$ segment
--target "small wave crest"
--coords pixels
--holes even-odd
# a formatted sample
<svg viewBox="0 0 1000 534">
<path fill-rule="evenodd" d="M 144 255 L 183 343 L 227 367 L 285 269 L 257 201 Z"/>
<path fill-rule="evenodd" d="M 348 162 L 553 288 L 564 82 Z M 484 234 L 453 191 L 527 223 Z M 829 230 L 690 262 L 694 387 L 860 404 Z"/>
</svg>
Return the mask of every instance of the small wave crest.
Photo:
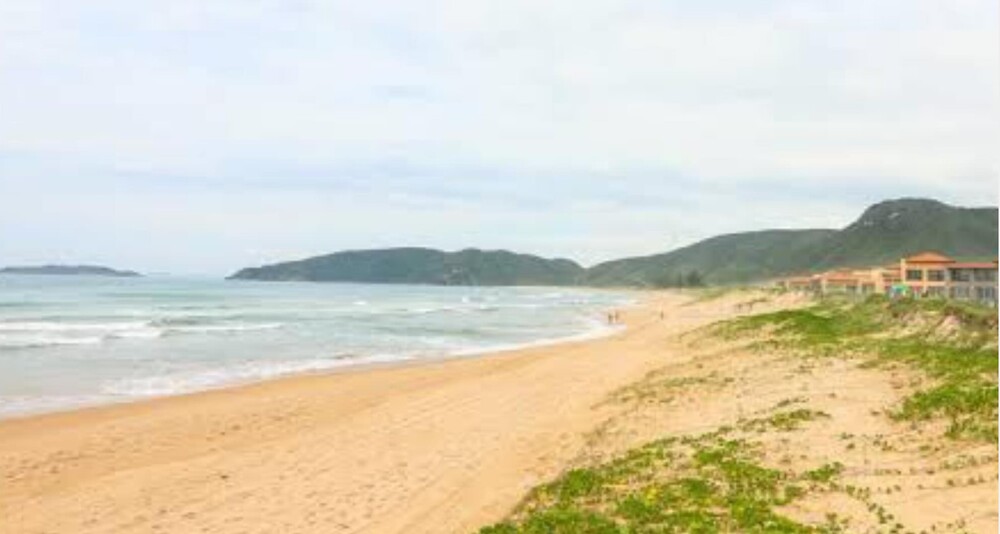
<svg viewBox="0 0 1000 534">
<path fill-rule="evenodd" d="M 257 362 L 228 367 L 137 378 L 123 379 L 110 382 L 102 386 L 102 393 L 113 396 L 138 397 L 165 396 L 216 388 L 223 386 L 257 381 L 275 377 L 329 370 L 344 367 L 371 364 L 399 362 L 409 360 L 411 356 L 401 355 L 379 354 L 362 356 L 344 354 L 335 357 L 279 362 Z"/>
<path fill-rule="evenodd" d="M 13 349 L 34 348 L 65 345 L 85 345 L 98 344 L 104 339 L 100 336 L 87 336 L 65 337 L 38 335 L 27 335 L 17 336 L 0 334 L 0 348 L 9 348 Z"/>
<path fill-rule="evenodd" d="M 214 324 L 197 321 L 174 321 L 153 320 L 143 321 L 91 322 L 93 323 L 53 321 L 12 321 L 0 322 L 0 349 L 16 349 L 37 348 L 68 345 L 90 345 L 117 339 L 150 340 L 172 335 L 219 334 L 267 330 L 282 328 L 285 324 L 276 322 L 264 323 L 218 323 Z"/>
</svg>

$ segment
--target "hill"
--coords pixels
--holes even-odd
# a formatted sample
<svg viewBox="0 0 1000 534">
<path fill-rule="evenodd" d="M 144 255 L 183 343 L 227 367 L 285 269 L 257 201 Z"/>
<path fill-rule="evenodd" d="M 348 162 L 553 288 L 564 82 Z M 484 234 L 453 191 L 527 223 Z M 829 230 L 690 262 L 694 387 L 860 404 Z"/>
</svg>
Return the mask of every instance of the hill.
<svg viewBox="0 0 1000 534">
<path fill-rule="evenodd" d="M 723 235 L 710 238 L 689 246 L 665 253 L 642 257 L 627 258 L 598 264 L 588 270 L 583 282 L 587 285 L 604 286 L 631 286 L 666 285 L 679 275 L 697 272 L 709 283 L 747 282 L 802 268 L 808 263 L 804 258 L 815 249 L 816 245 L 834 234 L 835 230 L 814 229 L 810 230 L 770 230 Z"/>
<path fill-rule="evenodd" d="M 881 202 L 868 208 L 856 221 L 842 229 L 788 229 L 755 231 L 716 236 L 670 252 L 608 261 L 585 270 L 571 260 L 546 258 L 504 251 L 463 250 L 454 253 L 424 248 L 402 248 L 348 251 L 242 270 L 229 277 L 234 279 L 324 281 L 458 285 L 583 285 L 604 287 L 625 286 L 663 286 L 687 283 L 729 284 L 753 282 L 794 273 L 813 272 L 837 267 L 881 265 L 905 255 L 929 249 L 960 258 L 993 258 L 997 257 L 998 227 L 998 208 L 962 208 L 927 199 L 906 198 Z"/>
<path fill-rule="evenodd" d="M 840 230 L 772 230 L 732 234 L 714 237 L 668 253 L 609 261 L 590 268 L 583 280 L 585 285 L 606 286 L 641 286 L 658 285 L 694 270 L 708 283 L 721 284 L 755 281 L 798 272 L 818 271 L 834 267 L 879 265 L 922 250 L 936 250 L 955 257 L 996 258 L 998 242 L 998 208 L 962 208 L 927 199 L 899 199 L 881 202 L 868 208 L 857 221 Z"/>
<path fill-rule="evenodd" d="M 122 277 L 137 277 L 142 275 L 134 271 L 124 270 L 118 270 L 103 266 L 85 265 L 44 265 L 40 266 L 13 266 L 0 268 L 0 274 L 18 274 L 41 275 L 80 275 L 99 276 Z"/>
<path fill-rule="evenodd" d="M 394 248 L 390 249 L 346 251 L 294 261 L 243 269 L 228 278 L 233 279 L 277 281 L 308 281 L 455 285 L 573 285 L 583 276 L 584 269 L 573 261 L 564 259 L 548 259 L 526 254 L 518 254 L 503 250 L 491 251 L 472 249 L 450 252 L 424 248 Z"/>
</svg>

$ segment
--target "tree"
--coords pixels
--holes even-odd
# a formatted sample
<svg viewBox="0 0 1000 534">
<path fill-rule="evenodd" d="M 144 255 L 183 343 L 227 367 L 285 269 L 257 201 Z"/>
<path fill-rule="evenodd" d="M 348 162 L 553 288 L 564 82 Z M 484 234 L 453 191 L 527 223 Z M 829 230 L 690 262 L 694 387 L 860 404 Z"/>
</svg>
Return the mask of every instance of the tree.
<svg viewBox="0 0 1000 534">
<path fill-rule="evenodd" d="M 701 287 L 705 285 L 702 277 L 700 273 L 696 270 L 691 270 L 687 275 L 684 281 L 684 286 L 689 287 Z"/>
</svg>

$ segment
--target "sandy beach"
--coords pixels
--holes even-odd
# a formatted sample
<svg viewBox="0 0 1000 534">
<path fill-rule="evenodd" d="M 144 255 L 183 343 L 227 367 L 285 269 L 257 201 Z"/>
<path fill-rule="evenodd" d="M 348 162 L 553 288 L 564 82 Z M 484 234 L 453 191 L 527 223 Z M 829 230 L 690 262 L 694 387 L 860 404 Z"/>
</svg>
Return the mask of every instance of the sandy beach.
<svg viewBox="0 0 1000 534">
<path fill-rule="evenodd" d="M 681 297 L 661 297 L 669 320 L 654 318 L 651 304 L 624 312 L 629 330 L 613 337 L 482 357 L 412 366 L 290 378 L 212 392 L 0 422 L 0 518 L 0 532 L 32 532 L 459 532 L 502 516 L 525 489 L 557 473 L 580 449 L 583 433 L 601 420 L 601 411 L 591 408 L 612 390 L 644 375 L 662 356 L 652 346 L 663 336 L 716 318 L 713 314 L 680 308 Z"/>
<path fill-rule="evenodd" d="M 217 391 L 0 422 L 0 533 L 172 532 L 259 533 L 288 532 L 469 532 L 505 517 L 531 487 L 550 479 L 571 465 L 633 446 L 666 432 L 690 432 L 760 411 L 792 393 L 821 402 L 832 416 L 821 433 L 781 438 L 773 444 L 815 455 L 832 454 L 830 444 L 842 429 L 890 436 L 906 432 L 872 415 L 873 407 L 902 395 L 901 378 L 851 367 L 832 373 L 795 373 L 791 362 L 762 365 L 760 358 L 727 359 L 718 347 L 698 347 L 685 335 L 698 327 L 748 311 L 752 296 L 737 294 L 701 302 L 680 294 L 650 294 L 643 303 L 621 312 L 628 329 L 611 337 L 436 363 L 289 378 Z M 899 507 L 904 517 L 926 525 L 958 515 L 971 520 L 966 527 L 974 532 L 996 520 L 996 476 L 991 484 L 923 494 Z M 723 387 L 696 386 L 674 396 L 671 401 L 644 408 L 619 397 L 661 373 L 709 372 L 736 377 Z M 754 311 L 800 305 L 800 298 L 785 296 L 756 302 Z M 805 518 L 832 506 L 851 514 L 848 504 L 817 502 L 815 508 L 794 511 Z M 963 516 L 947 503 L 958 497 L 971 512 Z M 893 452 L 894 467 L 918 461 Z M 865 451 L 864 463 L 882 461 Z M 857 470 L 857 478 L 877 475 Z M 995 462 L 982 468 L 995 472 Z"/>
</svg>

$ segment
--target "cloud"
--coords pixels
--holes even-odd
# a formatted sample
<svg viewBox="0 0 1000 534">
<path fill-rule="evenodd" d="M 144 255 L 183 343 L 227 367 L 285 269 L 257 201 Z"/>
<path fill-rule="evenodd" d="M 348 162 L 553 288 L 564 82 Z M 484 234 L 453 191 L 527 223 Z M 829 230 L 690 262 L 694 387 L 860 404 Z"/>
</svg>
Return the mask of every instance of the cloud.
<svg viewBox="0 0 1000 534">
<path fill-rule="evenodd" d="M 282 255 L 407 241 L 444 246 L 506 246 L 593 260 L 678 246 L 717 232 L 772 226 L 844 225 L 867 203 L 889 196 L 924 194 L 967 205 L 996 203 L 1000 131 L 1000 52 L 995 1 L 792 2 L 475 2 L 143 2 L 115 0 L 74 4 L 58 2 L 3 3 L 0 14 L 0 254 L 13 259 L 40 260 L 65 250 L 123 259 L 122 240 L 130 242 L 129 262 L 182 269 L 224 270 Z M 84 220 L 94 236 L 126 225 L 136 233 L 97 244 L 93 237 L 73 241 L 57 229 Z M 177 250 L 166 258 L 142 241 L 143 228 L 155 233 L 161 251 L 168 244 Z M 24 208 L 32 202 L 63 206 L 43 216 Z"/>
</svg>

